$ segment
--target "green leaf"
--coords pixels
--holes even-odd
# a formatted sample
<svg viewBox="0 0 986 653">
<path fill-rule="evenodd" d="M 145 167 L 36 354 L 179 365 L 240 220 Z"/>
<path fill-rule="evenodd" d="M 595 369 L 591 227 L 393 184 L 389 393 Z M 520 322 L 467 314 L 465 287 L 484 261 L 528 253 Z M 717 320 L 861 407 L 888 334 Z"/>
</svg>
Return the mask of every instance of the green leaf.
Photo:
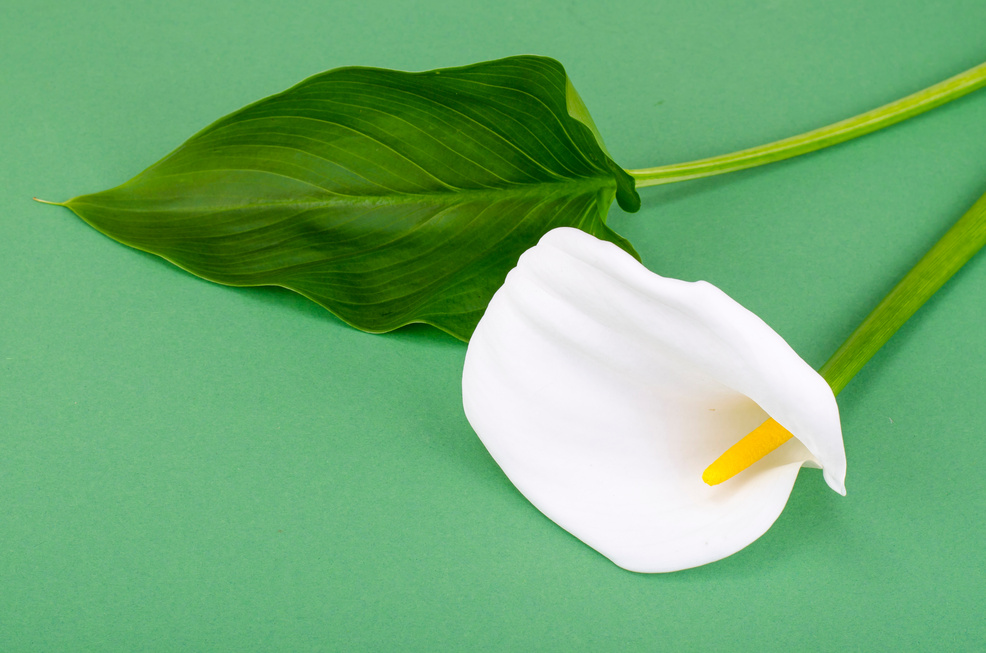
<svg viewBox="0 0 986 653">
<path fill-rule="evenodd" d="M 294 290 L 321 304 L 348 323 L 367 332 L 385 332 L 415 321 L 431 324 L 459 338 L 468 339 L 491 297 L 521 254 L 555 226 L 574 226 L 634 253 L 630 244 L 607 227 L 604 220 L 614 198 L 629 212 L 640 208 L 633 179 L 608 157 L 585 107 L 558 61 L 526 55 L 462 67 L 415 73 L 353 67 L 330 70 L 218 120 L 129 182 L 105 192 L 78 197 L 65 204 L 96 229 L 125 244 L 158 255 L 203 278 L 234 286 L 276 285 Z"/>
</svg>

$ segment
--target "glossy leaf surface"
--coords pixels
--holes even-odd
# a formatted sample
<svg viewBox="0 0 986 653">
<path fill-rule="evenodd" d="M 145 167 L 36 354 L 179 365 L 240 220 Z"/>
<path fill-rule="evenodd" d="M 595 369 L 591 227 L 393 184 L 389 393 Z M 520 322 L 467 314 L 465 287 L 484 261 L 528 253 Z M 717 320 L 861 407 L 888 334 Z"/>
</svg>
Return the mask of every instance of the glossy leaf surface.
<svg viewBox="0 0 986 653">
<path fill-rule="evenodd" d="M 581 100 L 558 61 L 526 55 L 453 69 L 414 73 L 364 68 L 341 68 L 319 74 L 217 121 L 132 180 L 114 189 L 69 200 L 66 205 L 95 228 L 118 241 L 161 256 L 205 279 L 236 286 L 274 285 L 292 289 L 321 304 L 348 323 L 368 332 L 384 332 L 415 321 L 431 324 L 467 340 L 493 294 L 522 253 L 548 231 L 559 226 L 574 226 L 633 253 L 632 247 L 604 223 L 614 196 L 628 212 L 640 207 L 632 178 L 610 159 Z"/>
</svg>

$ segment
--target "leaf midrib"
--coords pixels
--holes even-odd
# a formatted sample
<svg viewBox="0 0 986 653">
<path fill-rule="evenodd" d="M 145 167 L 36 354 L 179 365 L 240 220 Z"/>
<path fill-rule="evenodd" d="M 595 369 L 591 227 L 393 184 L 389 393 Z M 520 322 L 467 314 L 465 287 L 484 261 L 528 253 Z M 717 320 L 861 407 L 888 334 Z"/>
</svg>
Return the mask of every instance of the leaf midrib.
<svg viewBox="0 0 986 653">
<path fill-rule="evenodd" d="M 615 179 L 607 176 L 598 176 L 525 184 L 520 186 L 482 189 L 461 189 L 424 193 L 396 193 L 385 195 L 347 195 L 335 193 L 330 198 L 323 200 L 264 200 L 245 203 L 207 206 L 192 206 L 163 209 L 134 209 L 88 201 L 88 198 L 110 195 L 125 190 L 127 184 L 102 193 L 80 196 L 66 203 L 69 207 L 88 206 L 99 209 L 108 209 L 133 213 L 145 213 L 178 212 L 197 213 L 207 208 L 213 212 L 275 207 L 296 208 L 303 210 L 342 205 L 374 206 L 408 204 L 423 204 L 434 205 L 463 203 L 469 201 L 516 199 L 528 197 L 544 197 L 556 194 L 581 195 L 616 186 Z M 321 193 L 333 192 L 300 179 L 260 170 L 248 171 L 282 177 L 310 187 Z M 218 169 L 211 169 L 207 172 L 223 172 Z M 242 172 L 244 169 L 235 169 L 230 172 Z"/>
</svg>

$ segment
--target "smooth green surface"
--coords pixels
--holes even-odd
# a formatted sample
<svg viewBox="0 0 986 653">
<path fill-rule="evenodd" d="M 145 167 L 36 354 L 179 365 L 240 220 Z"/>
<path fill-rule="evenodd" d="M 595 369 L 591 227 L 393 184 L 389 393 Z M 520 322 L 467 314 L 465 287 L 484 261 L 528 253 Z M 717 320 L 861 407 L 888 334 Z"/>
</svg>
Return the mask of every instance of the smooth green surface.
<svg viewBox="0 0 986 653">
<path fill-rule="evenodd" d="M 347 66 L 315 75 L 286 90 L 217 120 L 127 183 L 105 191 L 74 198 L 64 204 L 99 231 L 137 249 L 156 254 L 201 277 L 231 286 L 277 286 L 293 290 L 324 306 L 347 323 L 374 334 L 414 323 L 429 323 L 466 342 L 495 292 L 523 253 L 554 227 L 578 227 L 637 256 L 631 245 L 604 224 L 614 197 L 630 212 L 641 206 L 632 178 L 605 154 L 589 114 L 559 62 L 545 57 L 522 56 L 417 73 Z"/>
<path fill-rule="evenodd" d="M 697 161 L 628 171 L 637 180 L 637 188 L 680 182 L 742 170 L 798 156 L 854 139 L 903 121 L 964 96 L 986 85 L 986 62 L 948 79 L 877 108 L 832 124 L 770 143 Z"/>
<path fill-rule="evenodd" d="M 433 329 L 410 327 L 382 337 L 362 334 L 286 290 L 222 288 L 108 240 L 65 211 L 34 203 L 30 196 L 59 200 L 122 183 L 210 121 L 317 72 L 346 64 L 422 70 L 532 52 L 562 60 L 616 160 L 630 169 L 688 161 L 784 138 L 881 105 L 985 61 L 982 0 L 762 3 L 592 3 L 220 3 L 6 3 L 2 22 L 0 92 L 0 302 L 0 637 L 4 650 L 495 650 L 981 650 L 986 642 L 983 511 L 986 507 L 984 404 L 986 261 L 975 257 L 880 352 L 839 396 L 849 460 L 846 499 L 826 489 L 818 471 L 804 470 L 784 514 L 762 539 L 728 560 L 673 575 L 647 576 L 623 572 L 541 516 L 507 482 L 468 428 L 459 403 L 463 344 Z M 976 93 L 918 118 L 850 143 L 759 169 L 642 191 L 643 209 L 632 216 L 613 209 L 609 221 L 660 274 L 712 281 L 764 318 L 812 364 L 818 366 L 940 235 L 986 191 L 986 96 Z"/>
<path fill-rule="evenodd" d="M 942 286 L 986 245 L 986 195 L 983 195 L 924 255 L 877 305 L 818 371 L 837 395 L 876 353 Z"/>
</svg>

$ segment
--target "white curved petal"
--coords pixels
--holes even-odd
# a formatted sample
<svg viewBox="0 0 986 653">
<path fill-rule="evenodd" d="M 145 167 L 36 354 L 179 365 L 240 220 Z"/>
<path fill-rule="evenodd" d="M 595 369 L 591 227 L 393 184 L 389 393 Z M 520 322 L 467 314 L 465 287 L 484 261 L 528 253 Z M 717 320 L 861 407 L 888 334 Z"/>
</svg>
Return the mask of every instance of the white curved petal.
<svg viewBox="0 0 986 653">
<path fill-rule="evenodd" d="M 653 274 L 620 249 L 572 228 L 554 229 L 522 257 L 492 301 L 471 340 L 463 371 L 463 402 L 468 419 L 496 461 L 521 492 L 548 517 L 625 569 L 646 572 L 674 571 L 711 562 L 738 551 L 764 533 L 782 511 L 802 463 L 822 467 L 829 486 L 844 495 L 845 459 L 837 407 L 829 385 L 762 321 L 709 283 L 672 280 Z M 724 451 L 770 415 L 797 437 L 721 486 L 710 487 L 701 480 L 703 470 Z"/>
</svg>

